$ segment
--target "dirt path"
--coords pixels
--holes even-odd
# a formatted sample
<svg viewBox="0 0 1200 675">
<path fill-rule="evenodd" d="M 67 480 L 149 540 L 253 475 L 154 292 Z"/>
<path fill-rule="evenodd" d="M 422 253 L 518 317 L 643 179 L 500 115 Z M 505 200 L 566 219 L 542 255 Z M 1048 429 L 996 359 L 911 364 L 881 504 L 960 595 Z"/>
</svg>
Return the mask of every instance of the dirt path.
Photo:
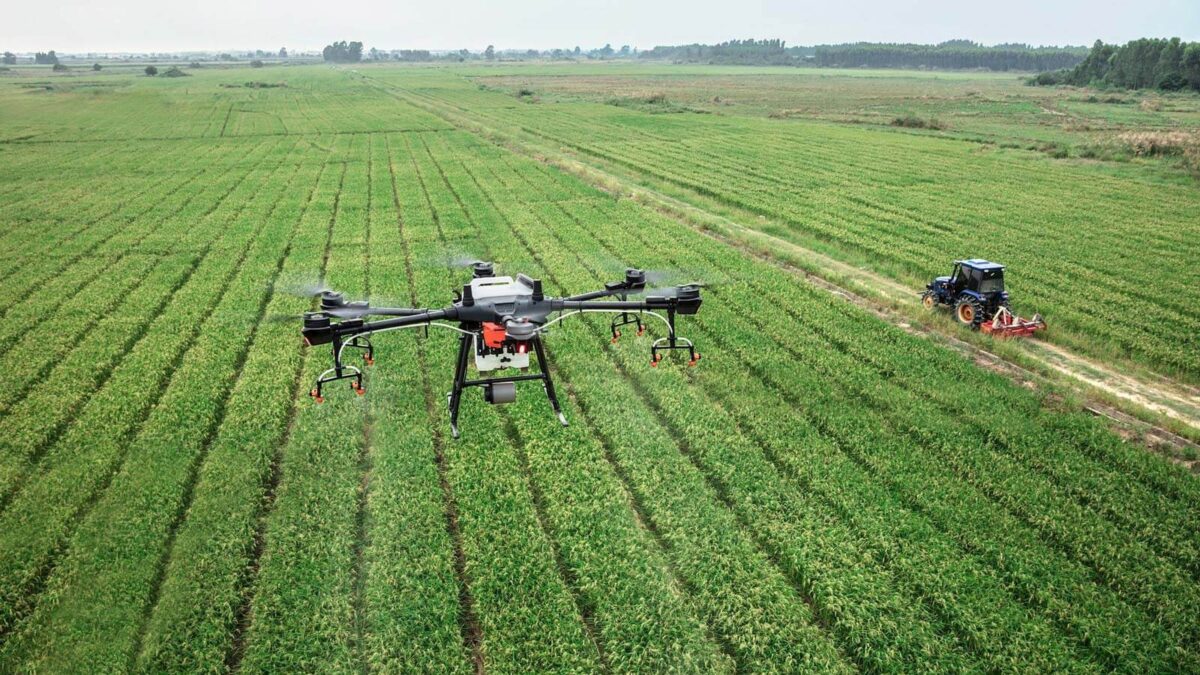
<svg viewBox="0 0 1200 675">
<path fill-rule="evenodd" d="M 427 94 L 416 94 L 371 80 L 380 89 L 435 114 L 456 127 L 474 133 L 494 143 L 567 172 L 608 193 L 636 201 L 769 262 L 785 266 L 820 287 L 876 313 L 880 317 L 912 333 L 922 335 L 972 358 L 975 362 L 1030 387 L 1050 385 L 1065 387 L 1082 399 L 1084 408 L 1113 422 L 1125 438 L 1139 438 L 1174 461 L 1200 473 L 1200 461 L 1180 458 L 1182 450 L 1199 451 L 1200 446 L 1167 428 L 1164 419 L 1190 431 L 1193 438 L 1200 434 L 1200 389 L 1159 376 L 1125 373 L 1117 366 L 1105 364 L 1037 339 L 994 342 L 977 334 L 966 333 L 954 323 L 924 314 L 919 305 L 919 289 L 763 232 L 641 184 L 631 178 L 617 174 L 528 134 L 495 129 L 463 110 Z"/>
</svg>

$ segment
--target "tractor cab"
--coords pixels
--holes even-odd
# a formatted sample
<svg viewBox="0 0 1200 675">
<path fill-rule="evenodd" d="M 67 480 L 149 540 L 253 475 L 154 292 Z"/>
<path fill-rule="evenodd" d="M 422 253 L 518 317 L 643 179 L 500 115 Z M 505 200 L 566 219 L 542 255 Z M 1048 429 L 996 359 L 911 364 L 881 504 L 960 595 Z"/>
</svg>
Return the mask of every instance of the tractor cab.
<svg viewBox="0 0 1200 675">
<path fill-rule="evenodd" d="M 978 295 L 981 300 L 990 299 L 1002 300 L 1007 298 L 1004 288 L 1004 266 L 981 259 L 956 260 L 951 276 L 938 278 L 945 279 L 955 297 L 965 291 Z"/>
</svg>

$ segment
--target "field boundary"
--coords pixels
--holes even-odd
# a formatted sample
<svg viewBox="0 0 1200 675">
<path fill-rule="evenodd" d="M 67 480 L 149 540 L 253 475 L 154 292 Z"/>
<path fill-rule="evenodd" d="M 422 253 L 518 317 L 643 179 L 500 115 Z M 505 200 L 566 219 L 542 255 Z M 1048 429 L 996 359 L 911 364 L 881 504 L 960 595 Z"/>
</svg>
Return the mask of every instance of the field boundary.
<svg viewBox="0 0 1200 675">
<path fill-rule="evenodd" d="M 386 93 L 438 116 L 450 124 L 505 149 L 563 171 L 616 198 L 629 199 L 758 258 L 777 265 L 911 333 L 919 335 L 971 358 L 976 364 L 999 373 L 1024 386 L 1048 390 L 1109 423 L 1122 437 L 1139 443 L 1196 474 L 1200 472 L 1200 460 L 1185 459 L 1182 452 L 1200 450 L 1200 389 L 1159 376 L 1136 377 L 1038 339 L 981 346 L 979 335 L 955 335 L 959 328 L 936 316 L 918 316 L 917 289 L 792 242 L 752 228 L 526 138 L 490 127 L 428 94 L 419 95 L 357 73 Z"/>
</svg>

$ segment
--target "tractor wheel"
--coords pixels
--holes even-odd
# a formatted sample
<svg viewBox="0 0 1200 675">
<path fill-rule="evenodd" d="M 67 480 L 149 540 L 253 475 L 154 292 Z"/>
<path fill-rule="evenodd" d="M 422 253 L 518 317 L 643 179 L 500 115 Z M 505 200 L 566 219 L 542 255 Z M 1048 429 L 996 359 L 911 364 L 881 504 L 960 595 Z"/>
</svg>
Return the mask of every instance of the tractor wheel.
<svg viewBox="0 0 1200 675">
<path fill-rule="evenodd" d="M 960 298 L 955 308 L 955 315 L 959 323 L 970 327 L 977 330 L 983 321 L 983 313 L 982 308 L 979 302 L 973 298 L 968 296 Z"/>
<path fill-rule="evenodd" d="M 921 303 L 926 310 L 931 311 L 936 307 L 937 303 L 936 295 L 931 291 L 926 291 L 922 296 Z"/>
</svg>

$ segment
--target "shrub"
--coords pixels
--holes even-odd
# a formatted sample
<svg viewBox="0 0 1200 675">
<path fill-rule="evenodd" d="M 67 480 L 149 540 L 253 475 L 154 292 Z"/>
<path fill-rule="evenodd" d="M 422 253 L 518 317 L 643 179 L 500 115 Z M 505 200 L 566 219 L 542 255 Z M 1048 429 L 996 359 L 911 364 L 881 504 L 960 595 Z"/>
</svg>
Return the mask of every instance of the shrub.
<svg viewBox="0 0 1200 675">
<path fill-rule="evenodd" d="M 1049 71 L 1040 73 L 1026 81 L 1028 85 L 1035 86 L 1054 86 L 1066 83 L 1066 71 Z"/>
<path fill-rule="evenodd" d="M 261 68 L 265 65 L 263 61 L 257 59 L 250 62 L 250 66 L 253 68 Z"/>
<path fill-rule="evenodd" d="M 941 130 L 946 128 L 946 124 L 935 118 L 924 118 L 911 114 L 895 118 L 890 122 L 891 126 L 906 128 Z"/>
<path fill-rule="evenodd" d="M 1163 106 L 1161 99 L 1153 98 L 1145 98 L 1139 104 L 1139 108 L 1144 111 L 1149 112 L 1154 112 L 1161 111 Z"/>
<path fill-rule="evenodd" d="M 68 67 L 61 63 L 55 63 L 52 67 L 53 72 L 60 72 L 67 71 Z"/>
<path fill-rule="evenodd" d="M 95 63 L 91 66 L 92 71 L 99 71 L 103 68 L 102 67 L 99 63 Z"/>
<path fill-rule="evenodd" d="M 189 68 L 194 69 L 198 69 L 202 67 L 200 63 L 195 61 L 189 63 Z"/>
<path fill-rule="evenodd" d="M 145 67 L 144 71 L 147 76 L 155 76 L 158 74 L 158 70 L 156 66 L 151 65 Z"/>
<path fill-rule="evenodd" d="M 172 66 L 163 73 L 163 77 L 186 77 L 191 75 L 182 70 L 177 66 Z"/>
</svg>

